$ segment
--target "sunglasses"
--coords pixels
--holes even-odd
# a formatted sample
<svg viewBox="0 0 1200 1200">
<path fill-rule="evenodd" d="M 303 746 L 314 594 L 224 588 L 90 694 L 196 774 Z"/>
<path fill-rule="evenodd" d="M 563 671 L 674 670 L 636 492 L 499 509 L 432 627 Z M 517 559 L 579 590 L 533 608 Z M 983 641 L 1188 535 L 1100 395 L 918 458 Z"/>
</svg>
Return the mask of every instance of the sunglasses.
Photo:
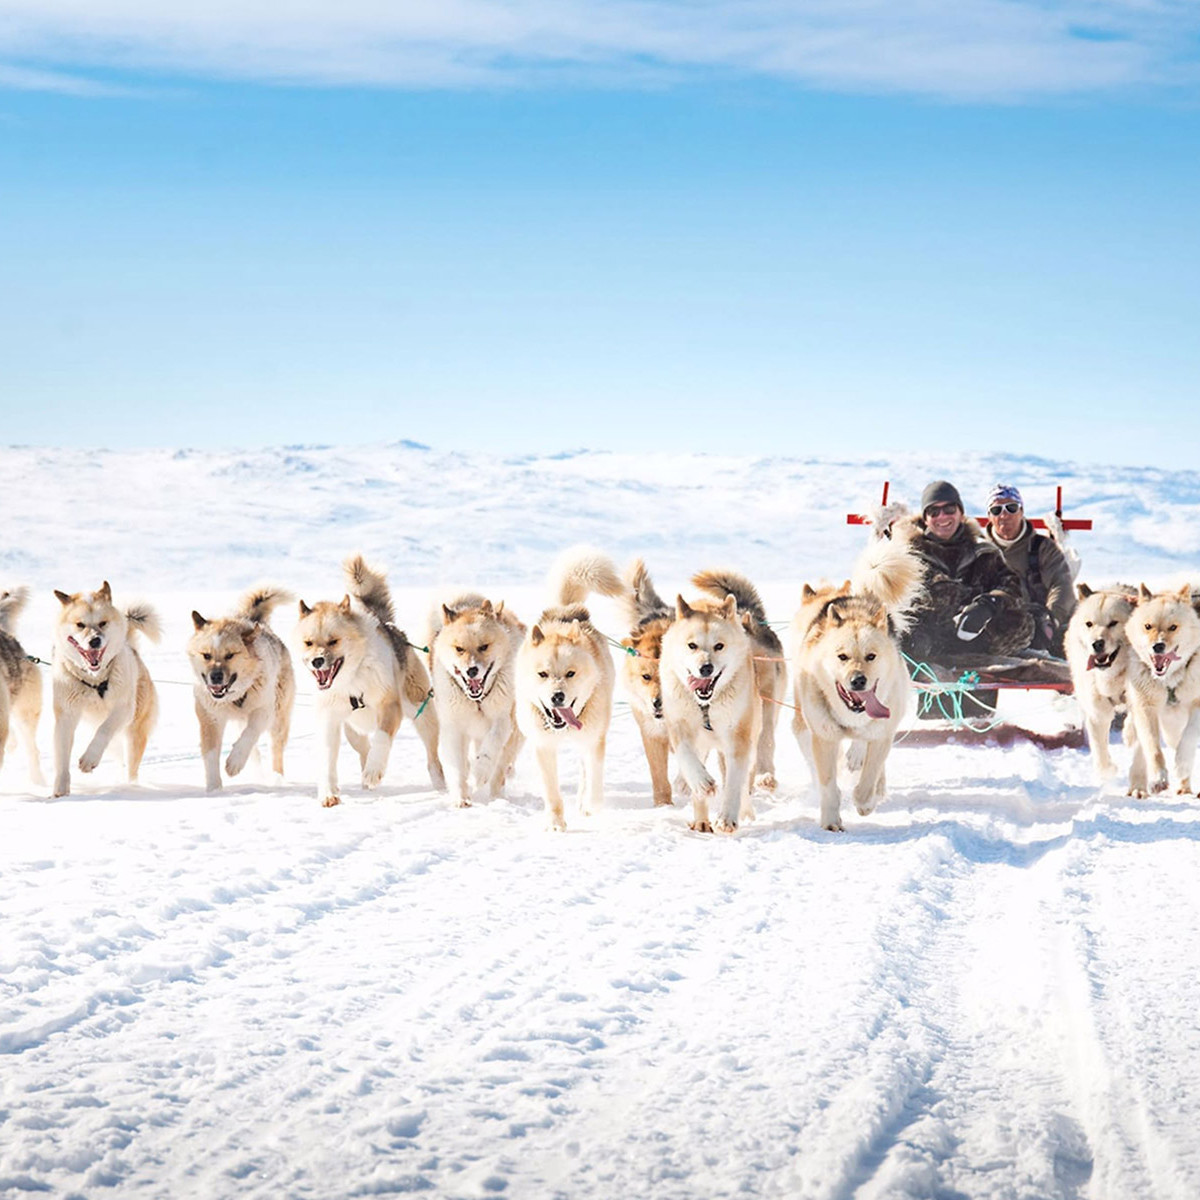
<svg viewBox="0 0 1200 1200">
<path fill-rule="evenodd" d="M 1020 511 L 1023 506 L 1019 503 L 1010 501 L 1003 504 L 997 504 L 990 507 L 988 511 L 990 516 L 995 517 L 1002 513 L 1014 514 Z"/>
<path fill-rule="evenodd" d="M 950 503 L 945 504 L 935 504 L 928 507 L 923 514 L 927 517 L 936 517 L 946 515 L 951 515 L 959 511 L 958 505 Z"/>
</svg>

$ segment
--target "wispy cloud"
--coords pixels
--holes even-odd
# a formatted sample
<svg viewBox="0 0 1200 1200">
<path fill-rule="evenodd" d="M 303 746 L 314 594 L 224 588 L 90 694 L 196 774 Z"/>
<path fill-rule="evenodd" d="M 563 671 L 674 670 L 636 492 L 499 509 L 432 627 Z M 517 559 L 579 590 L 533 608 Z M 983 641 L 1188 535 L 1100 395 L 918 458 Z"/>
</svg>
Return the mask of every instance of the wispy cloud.
<svg viewBox="0 0 1200 1200">
<path fill-rule="evenodd" d="M 146 73 L 328 86 L 363 85 L 406 87 L 535 86 L 548 81 L 639 84 L 714 72 L 769 76 L 839 90 L 891 91 L 964 98 L 1005 98 L 1142 86 L 1194 84 L 1200 76 L 1200 6 L 1180 0 L 337 0 L 170 0 L 0 0 L 1 86 L 97 93 L 105 88 L 87 81 L 89 72 Z"/>
</svg>

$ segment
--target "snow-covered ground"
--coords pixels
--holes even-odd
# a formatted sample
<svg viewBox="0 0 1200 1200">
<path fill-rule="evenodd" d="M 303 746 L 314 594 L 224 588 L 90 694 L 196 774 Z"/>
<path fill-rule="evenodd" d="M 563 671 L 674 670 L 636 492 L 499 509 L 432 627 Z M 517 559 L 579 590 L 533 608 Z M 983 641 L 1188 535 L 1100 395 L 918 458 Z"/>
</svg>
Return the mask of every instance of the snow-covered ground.
<svg viewBox="0 0 1200 1200">
<path fill-rule="evenodd" d="M 1200 475 L 977 456 L 946 464 L 583 454 L 504 461 L 403 446 L 225 453 L 0 451 L 6 485 L 0 585 L 30 584 L 36 595 L 18 628 L 27 651 L 48 658 L 54 587 L 78 591 L 110 578 L 118 603 L 144 598 L 159 607 L 168 635 L 147 653 L 164 709 L 137 787 L 126 785 L 115 758 L 57 802 L 28 789 L 17 749 L 0 776 L 0 1195 L 325 1198 L 419 1192 L 445 1197 L 801 1197 L 1190 1198 L 1200 1194 L 1199 806 L 1191 796 L 1127 801 L 1119 785 L 1098 789 L 1083 751 L 898 745 L 888 768 L 891 798 L 868 820 L 847 811 L 845 835 L 819 831 L 806 770 L 783 719 L 778 792 L 734 839 L 691 834 L 685 807 L 655 811 L 633 717 L 617 706 L 607 768 L 607 810 L 547 834 L 533 765 L 523 756 L 507 799 L 461 811 L 429 788 L 419 743 L 406 724 L 382 788 L 364 794 L 343 756 L 344 805 L 321 810 L 314 797 L 312 700 L 302 679 L 284 787 L 247 780 L 206 796 L 183 648 L 192 607 L 220 613 L 247 584 L 276 580 L 312 600 L 341 596 L 340 559 L 357 548 L 390 571 L 402 620 L 416 637 L 440 588 L 477 584 L 529 616 L 543 603 L 542 576 L 561 547 L 586 540 L 623 559 L 640 552 L 668 596 L 702 565 L 733 565 L 760 582 L 772 618 L 790 618 L 804 580 L 844 576 L 863 539 L 844 513 L 871 507 L 884 479 L 911 501 L 930 474 L 950 474 L 978 504 L 996 477 L 1022 485 L 1030 511 L 1045 511 L 1062 482 L 1069 513 L 1095 518 L 1097 531 L 1076 537 L 1088 581 L 1181 582 L 1200 564 Z M 619 634 L 613 610 L 596 604 L 599 623 Z M 39 739 L 49 767 L 49 716 Z M 1074 720 L 1070 700 L 1048 715 Z"/>
</svg>

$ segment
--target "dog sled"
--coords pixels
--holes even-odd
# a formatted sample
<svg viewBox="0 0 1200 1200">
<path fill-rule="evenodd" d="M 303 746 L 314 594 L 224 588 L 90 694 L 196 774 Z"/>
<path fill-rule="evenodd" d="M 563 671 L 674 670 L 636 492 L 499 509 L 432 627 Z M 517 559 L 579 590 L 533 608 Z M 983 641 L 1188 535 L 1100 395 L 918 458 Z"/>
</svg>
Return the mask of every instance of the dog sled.
<svg viewBox="0 0 1200 1200">
<path fill-rule="evenodd" d="M 1011 656 L 999 657 L 965 653 L 956 655 L 953 662 L 937 663 L 917 661 L 905 655 L 916 696 L 915 722 L 898 739 L 910 745 L 941 744 L 1010 745 L 1023 740 L 1045 749 L 1080 748 L 1085 745 L 1084 733 L 1073 708 L 1060 699 L 1074 694 L 1067 662 L 1044 651 L 1030 650 Z M 1057 486 L 1053 528 L 1044 518 L 1025 518 L 1033 527 L 1056 534 L 1067 530 L 1090 531 L 1093 524 L 1090 518 L 1066 518 L 1063 514 L 1063 488 Z M 875 518 L 863 513 L 849 513 L 847 525 L 872 525 Z M 884 481 L 880 509 L 888 508 L 890 483 Z M 988 524 L 988 516 L 976 517 L 981 526 Z"/>
</svg>

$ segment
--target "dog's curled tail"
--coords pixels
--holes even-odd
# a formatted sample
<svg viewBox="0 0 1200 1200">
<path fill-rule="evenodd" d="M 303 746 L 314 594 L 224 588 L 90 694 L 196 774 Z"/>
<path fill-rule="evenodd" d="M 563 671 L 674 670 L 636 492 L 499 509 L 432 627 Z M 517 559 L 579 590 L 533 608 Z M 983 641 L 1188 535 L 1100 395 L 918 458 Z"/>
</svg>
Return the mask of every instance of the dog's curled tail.
<svg viewBox="0 0 1200 1200">
<path fill-rule="evenodd" d="M 693 585 L 702 591 L 719 599 L 724 599 L 729 593 L 735 597 L 739 612 L 749 612 L 759 622 L 765 625 L 767 620 L 762 600 L 754 585 L 746 578 L 730 570 L 718 569 L 698 572 L 692 578 Z"/>
<path fill-rule="evenodd" d="M 560 606 L 582 604 L 592 592 L 628 601 L 629 588 L 621 578 L 612 560 L 601 552 L 587 547 L 575 547 L 563 552 L 550 571 L 551 592 Z"/>
<path fill-rule="evenodd" d="M 877 539 L 870 542 L 859 558 L 852 575 L 852 594 L 868 594 L 878 600 L 897 626 L 902 630 L 905 626 L 905 617 L 923 592 L 924 566 L 908 542 L 898 539 Z"/>
<path fill-rule="evenodd" d="M 130 634 L 140 633 L 155 642 L 161 641 L 162 629 L 159 616 L 153 608 L 146 604 L 135 604 L 126 609 L 125 616 Z"/>
<path fill-rule="evenodd" d="M 293 594 L 285 589 L 271 586 L 261 586 L 244 593 L 239 602 L 237 615 L 257 624 L 265 624 L 274 608 L 280 604 L 289 602 L 295 599 Z"/>
<path fill-rule="evenodd" d="M 628 590 L 625 600 L 629 626 L 635 628 L 642 623 L 662 617 L 674 618 L 674 608 L 667 605 L 655 589 L 643 559 L 639 557 L 631 561 L 624 571 L 624 580 Z"/>
<path fill-rule="evenodd" d="M 368 566 L 360 553 L 346 560 L 344 570 L 350 592 L 382 623 L 389 624 L 394 622 L 394 612 L 386 577 Z"/>
<path fill-rule="evenodd" d="M 24 586 L 0 592 L 0 631 L 5 633 L 12 634 L 15 619 L 24 607 L 28 599 L 29 589 Z"/>
</svg>

